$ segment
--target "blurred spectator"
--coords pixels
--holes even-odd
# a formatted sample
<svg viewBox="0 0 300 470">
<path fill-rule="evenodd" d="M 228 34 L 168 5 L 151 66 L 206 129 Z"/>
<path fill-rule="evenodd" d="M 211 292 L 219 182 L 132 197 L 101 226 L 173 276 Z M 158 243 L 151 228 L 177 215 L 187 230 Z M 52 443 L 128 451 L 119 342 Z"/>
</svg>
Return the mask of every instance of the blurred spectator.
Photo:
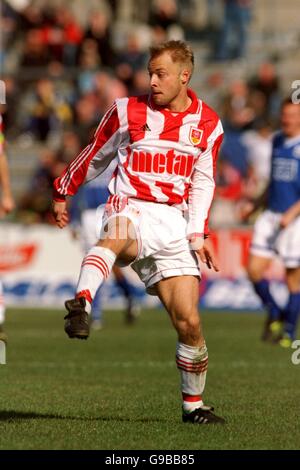
<svg viewBox="0 0 300 470">
<path fill-rule="evenodd" d="M 227 131 L 233 130 L 234 131 L 240 131 L 247 128 L 253 121 L 255 117 L 255 114 L 252 106 L 250 90 L 245 81 L 241 80 L 234 80 L 229 87 L 228 94 L 224 96 L 222 103 L 223 113 L 222 111 L 224 127 Z"/>
<path fill-rule="evenodd" d="M 57 9 L 56 14 L 56 21 L 57 25 L 61 28 L 62 34 L 63 48 L 63 52 L 62 61 L 64 65 L 71 66 L 75 66 L 77 61 L 79 46 L 82 40 L 83 34 L 80 26 L 77 22 L 74 15 L 69 7 L 62 6 Z"/>
<path fill-rule="evenodd" d="M 77 132 L 71 131 L 65 131 L 62 136 L 61 143 L 59 148 L 56 154 L 56 162 L 57 164 L 55 168 L 55 173 L 60 174 L 59 172 L 63 171 L 64 167 L 68 164 L 73 160 L 75 156 L 79 154 L 82 147 L 82 143 L 81 142 L 80 137 Z M 60 163 L 62 167 L 58 169 Z"/>
<path fill-rule="evenodd" d="M 118 77 L 130 90 L 133 85 L 133 81 L 135 72 L 146 67 L 147 58 L 147 54 L 141 49 L 141 44 L 138 37 L 137 33 L 129 33 L 127 40 L 127 43 L 123 51 L 118 55 L 117 60 L 116 72 Z"/>
<path fill-rule="evenodd" d="M 243 145 L 246 146 L 247 151 L 248 173 L 248 177 L 245 186 L 244 196 L 250 199 L 257 198 L 265 190 L 270 178 L 272 144 L 271 139 L 273 131 L 272 126 L 270 121 L 263 119 L 256 122 L 254 129 L 245 132 L 242 138 Z"/>
<path fill-rule="evenodd" d="M 20 27 L 21 31 L 26 32 L 32 29 L 39 28 L 43 25 L 44 21 L 44 13 L 41 6 L 34 2 L 28 1 L 26 6 L 19 11 L 20 17 Z"/>
<path fill-rule="evenodd" d="M 98 115 L 103 115 L 107 110 L 113 103 L 115 99 L 124 97 L 128 95 L 127 87 L 109 71 L 103 71 L 96 74 L 95 79 L 95 91 L 97 99 L 97 107 Z"/>
<path fill-rule="evenodd" d="M 53 187 L 53 181 L 64 169 L 69 162 L 79 153 L 81 146 L 78 135 L 75 132 L 67 131 L 63 133 L 60 145 L 57 151 L 46 148 L 42 151 L 39 157 L 39 164 L 34 173 L 30 183 L 28 191 L 24 194 L 20 201 L 18 206 L 19 214 L 19 219 L 28 223 L 53 223 L 53 219 L 51 213 L 51 202 Z"/>
<path fill-rule="evenodd" d="M 24 103 L 24 115 L 27 119 L 24 130 L 32 133 L 39 141 L 46 141 L 50 132 L 63 128 L 72 121 L 72 111 L 70 106 L 61 94 L 59 94 L 55 88 L 54 83 L 46 78 L 37 81 L 34 91 L 28 93 L 27 98 Z"/>
<path fill-rule="evenodd" d="M 24 222 L 31 223 L 45 222 L 50 223 L 51 221 L 51 205 L 49 202 L 52 196 L 52 184 L 57 174 L 57 158 L 55 152 L 46 148 L 40 156 L 40 162 L 31 180 L 28 191 L 24 194 L 20 201 L 18 206 L 19 214 L 19 219 Z M 59 167 L 60 172 L 61 167 Z"/>
<path fill-rule="evenodd" d="M 85 39 L 82 45 L 78 61 L 78 64 L 80 68 L 78 78 L 78 86 L 80 94 L 92 92 L 94 88 L 94 84 L 95 76 L 99 68 L 101 63 L 101 59 L 98 52 L 98 48 L 96 42 L 91 39 Z"/>
<path fill-rule="evenodd" d="M 84 35 L 84 39 L 92 39 L 96 44 L 100 61 L 103 66 L 113 67 L 115 62 L 115 52 L 111 45 L 111 35 L 109 27 L 108 17 L 104 12 L 100 11 L 93 11 L 90 16 L 89 21 L 88 27 Z"/>
<path fill-rule="evenodd" d="M 4 1 L 1 4 L 1 30 L 0 53 L 0 70 L 2 70 L 5 62 L 7 48 L 12 44 L 13 44 L 16 38 L 16 32 L 17 30 L 19 17 L 17 13 L 8 2 Z"/>
<path fill-rule="evenodd" d="M 279 115 L 280 105 L 281 100 L 280 93 L 279 80 L 276 74 L 274 65 L 268 62 L 266 62 L 260 65 L 257 76 L 253 77 L 249 84 L 251 90 L 255 91 L 259 93 L 263 96 L 265 109 L 265 117 L 275 118 Z"/>
<path fill-rule="evenodd" d="M 5 89 L 5 104 L 1 104 L 1 110 L 4 123 L 6 138 L 10 139 L 16 136 L 19 132 L 19 126 L 18 114 L 20 98 L 20 90 L 18 85 L 17 80 L 11 77 L 1 77 L 4 83 Z"/>
<path fill-rule="evenodd" d="M 225 3 L 224 8 L 224 15 L 220 33 L 219 42 L 217 46 L 216 59 L 221 60 L 237 59 L 245 57 L 248 37 L 248 28 L 251 18 L 251 13 L 253 4 L 252 0 L 224 0 Z"/>
<path fill-rule="evenodd" d="M 141 95 L 146 94 L 149 92 L 150 85 L 149 74 L 147 70 L 143 69 L 142 70 L 138 70 L 134 73 L 133 80 L 132 89 L 131 91 L 132 95 L 136 95 L 137 96 Z"/>
<path fill-rule="evenodd" d="M 89 93 L 80 98 L 76 104 L 75 109 L 75 124 L 74 122 L 75 131 L 80 140 L 80 144 L 83 148 L 88 144 L 91 138 L 92 134 L 96 127 L 99 120 L 99 115 L 102 116 L 102 112 L 97 109 L 97 104 L 94 93 Z"/>
<path fill-rule="evenodd" d="M 153 43 L 157 44 L 170 39 L 184 39 L 184 32 L 180 24 L 178 8 L 176 0 L 155 0 L 152 6 L 152 10 L 150 14 L 149 23 L 152 29 Z"/>
<path fill-rule="evenodd" d="M 23 67 L 44 67 L 48 65 L 51 59 L 49 51 L 43 39 L 43 35 L 41 30 L 35 29 L 30 29 L 26 34 L 25 39 L 25 43 L 23 53 L 20 59 L 20 65 Z"/>
<path fill-rule="evenodd" d="M 150 25 L 155 26 L 160 26 L 165 32 L 170 26 L 179 24 L 179 19 L 178 15 L 177 4 L 175 0 L 154 0 L 152 11 L 150 17 Z"/>
</svg>

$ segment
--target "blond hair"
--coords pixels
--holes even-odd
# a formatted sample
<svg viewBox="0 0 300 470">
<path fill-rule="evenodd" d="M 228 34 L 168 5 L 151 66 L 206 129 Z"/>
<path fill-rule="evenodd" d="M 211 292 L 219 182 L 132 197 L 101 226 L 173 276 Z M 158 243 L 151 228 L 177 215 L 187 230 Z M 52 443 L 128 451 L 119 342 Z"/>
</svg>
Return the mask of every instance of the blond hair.
<svg viewBox="0 0 300 470">
<path fill-rule="evenodd" d="M 165 52 L 169 53 L 173 61 L 173 62 L 180 63 L 188 67 L 192 75 L 194 64 L 194 55 L 192 50 L 190 46 L 184 42 L 179 40 L 171 40 L 166 42 L 165 42 L 155 46 L 150 47 L 150 56 L 149 63 L 153 59 L 161 55 Z"/>
</svg>

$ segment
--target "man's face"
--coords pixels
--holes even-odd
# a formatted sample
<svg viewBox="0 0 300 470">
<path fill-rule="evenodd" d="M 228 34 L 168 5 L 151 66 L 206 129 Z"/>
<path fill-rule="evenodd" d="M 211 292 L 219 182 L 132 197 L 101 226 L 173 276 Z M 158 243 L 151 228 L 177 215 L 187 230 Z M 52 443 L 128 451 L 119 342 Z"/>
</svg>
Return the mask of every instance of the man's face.
<svg viewBox="0 0 300 470">
<path fill-rule="evenodd" d="M 182 78 L 185 79 L 183 67 L 182 64 L 173 62 L 171 56 L 168 52 L 164 52 L 159 56 L 151 60 L 148 67 L 150 78 L 151 93 L 154 103 L 159 106 L 166 106 L 174 100 L 178 95 L 183 87 Z"/>
<path fill-rule="evenodd" d="M 289 137 L 293 137 L 300 134 L 300 104 L 285 104 L 281 111 L 281 127 L 284 134 Z"/>
</svg>

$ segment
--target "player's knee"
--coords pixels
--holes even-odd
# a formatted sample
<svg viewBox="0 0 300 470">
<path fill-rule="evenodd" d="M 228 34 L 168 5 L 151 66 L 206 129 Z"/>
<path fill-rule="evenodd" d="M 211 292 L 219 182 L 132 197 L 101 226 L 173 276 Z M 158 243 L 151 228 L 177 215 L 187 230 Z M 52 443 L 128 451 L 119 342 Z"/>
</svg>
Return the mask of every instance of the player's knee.
<svg viewBox="0 0 300 470">
<path fill-rule="evenodd" d="M 180 319 L 177 323 L 177 328 L 179 335 L 187 338 L 196 339 L 200 336 L 200 321 L 198 316 L 195 315 L 189 318 Z"/>
<path fill-rule="evenodd" d="M 260 267 L 260 266 L 254 264 L 256 263 L 249 263 L 249 264 L 246 269 L 247 269 L 247 273 L 249 278 L 252 282 L 257 282 L 261 280 L 263 276 L 263 273 Z"/>
</svg>

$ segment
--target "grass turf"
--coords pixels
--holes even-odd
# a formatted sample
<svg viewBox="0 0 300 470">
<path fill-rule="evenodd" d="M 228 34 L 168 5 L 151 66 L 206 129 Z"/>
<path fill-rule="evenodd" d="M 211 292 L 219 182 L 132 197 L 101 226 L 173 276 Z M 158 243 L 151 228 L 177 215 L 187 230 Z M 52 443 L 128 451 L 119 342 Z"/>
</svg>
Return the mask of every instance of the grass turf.
<svg viewBox="0 0 300 470">
<path fill-rule="evenodd" d="M 299 449 L 300 431 L 297 421 L 300 398 L 300 366 L 292 365 L 291 356 L 293 351 L 262 343 L 259 339 L 264 317 L 257 314 L 203 313 L 204 329 L 209 351 L 209 369 L 205 394 L 206 402 L 215 406 L 217 413 L 226 418 L 227 426 L 196 426 L 181 423 L 181 405 L 179 389 L 179 376 L 174 361 L 176 336 L 163 310 L 144 311 L 134 327 L 124 326 L 121 312 L 107 312 L 105 316 L 106 324 L 102 331 L 93 332 L 88 341 L 69 340 L 62 330 L 62 312 L 43 310 L 27 310 L 16 309 L 8 311 L 6 329 L 9 336 L 6 365 L 0 365 L 0 449 L 178 449 Z"/>
</svg>

